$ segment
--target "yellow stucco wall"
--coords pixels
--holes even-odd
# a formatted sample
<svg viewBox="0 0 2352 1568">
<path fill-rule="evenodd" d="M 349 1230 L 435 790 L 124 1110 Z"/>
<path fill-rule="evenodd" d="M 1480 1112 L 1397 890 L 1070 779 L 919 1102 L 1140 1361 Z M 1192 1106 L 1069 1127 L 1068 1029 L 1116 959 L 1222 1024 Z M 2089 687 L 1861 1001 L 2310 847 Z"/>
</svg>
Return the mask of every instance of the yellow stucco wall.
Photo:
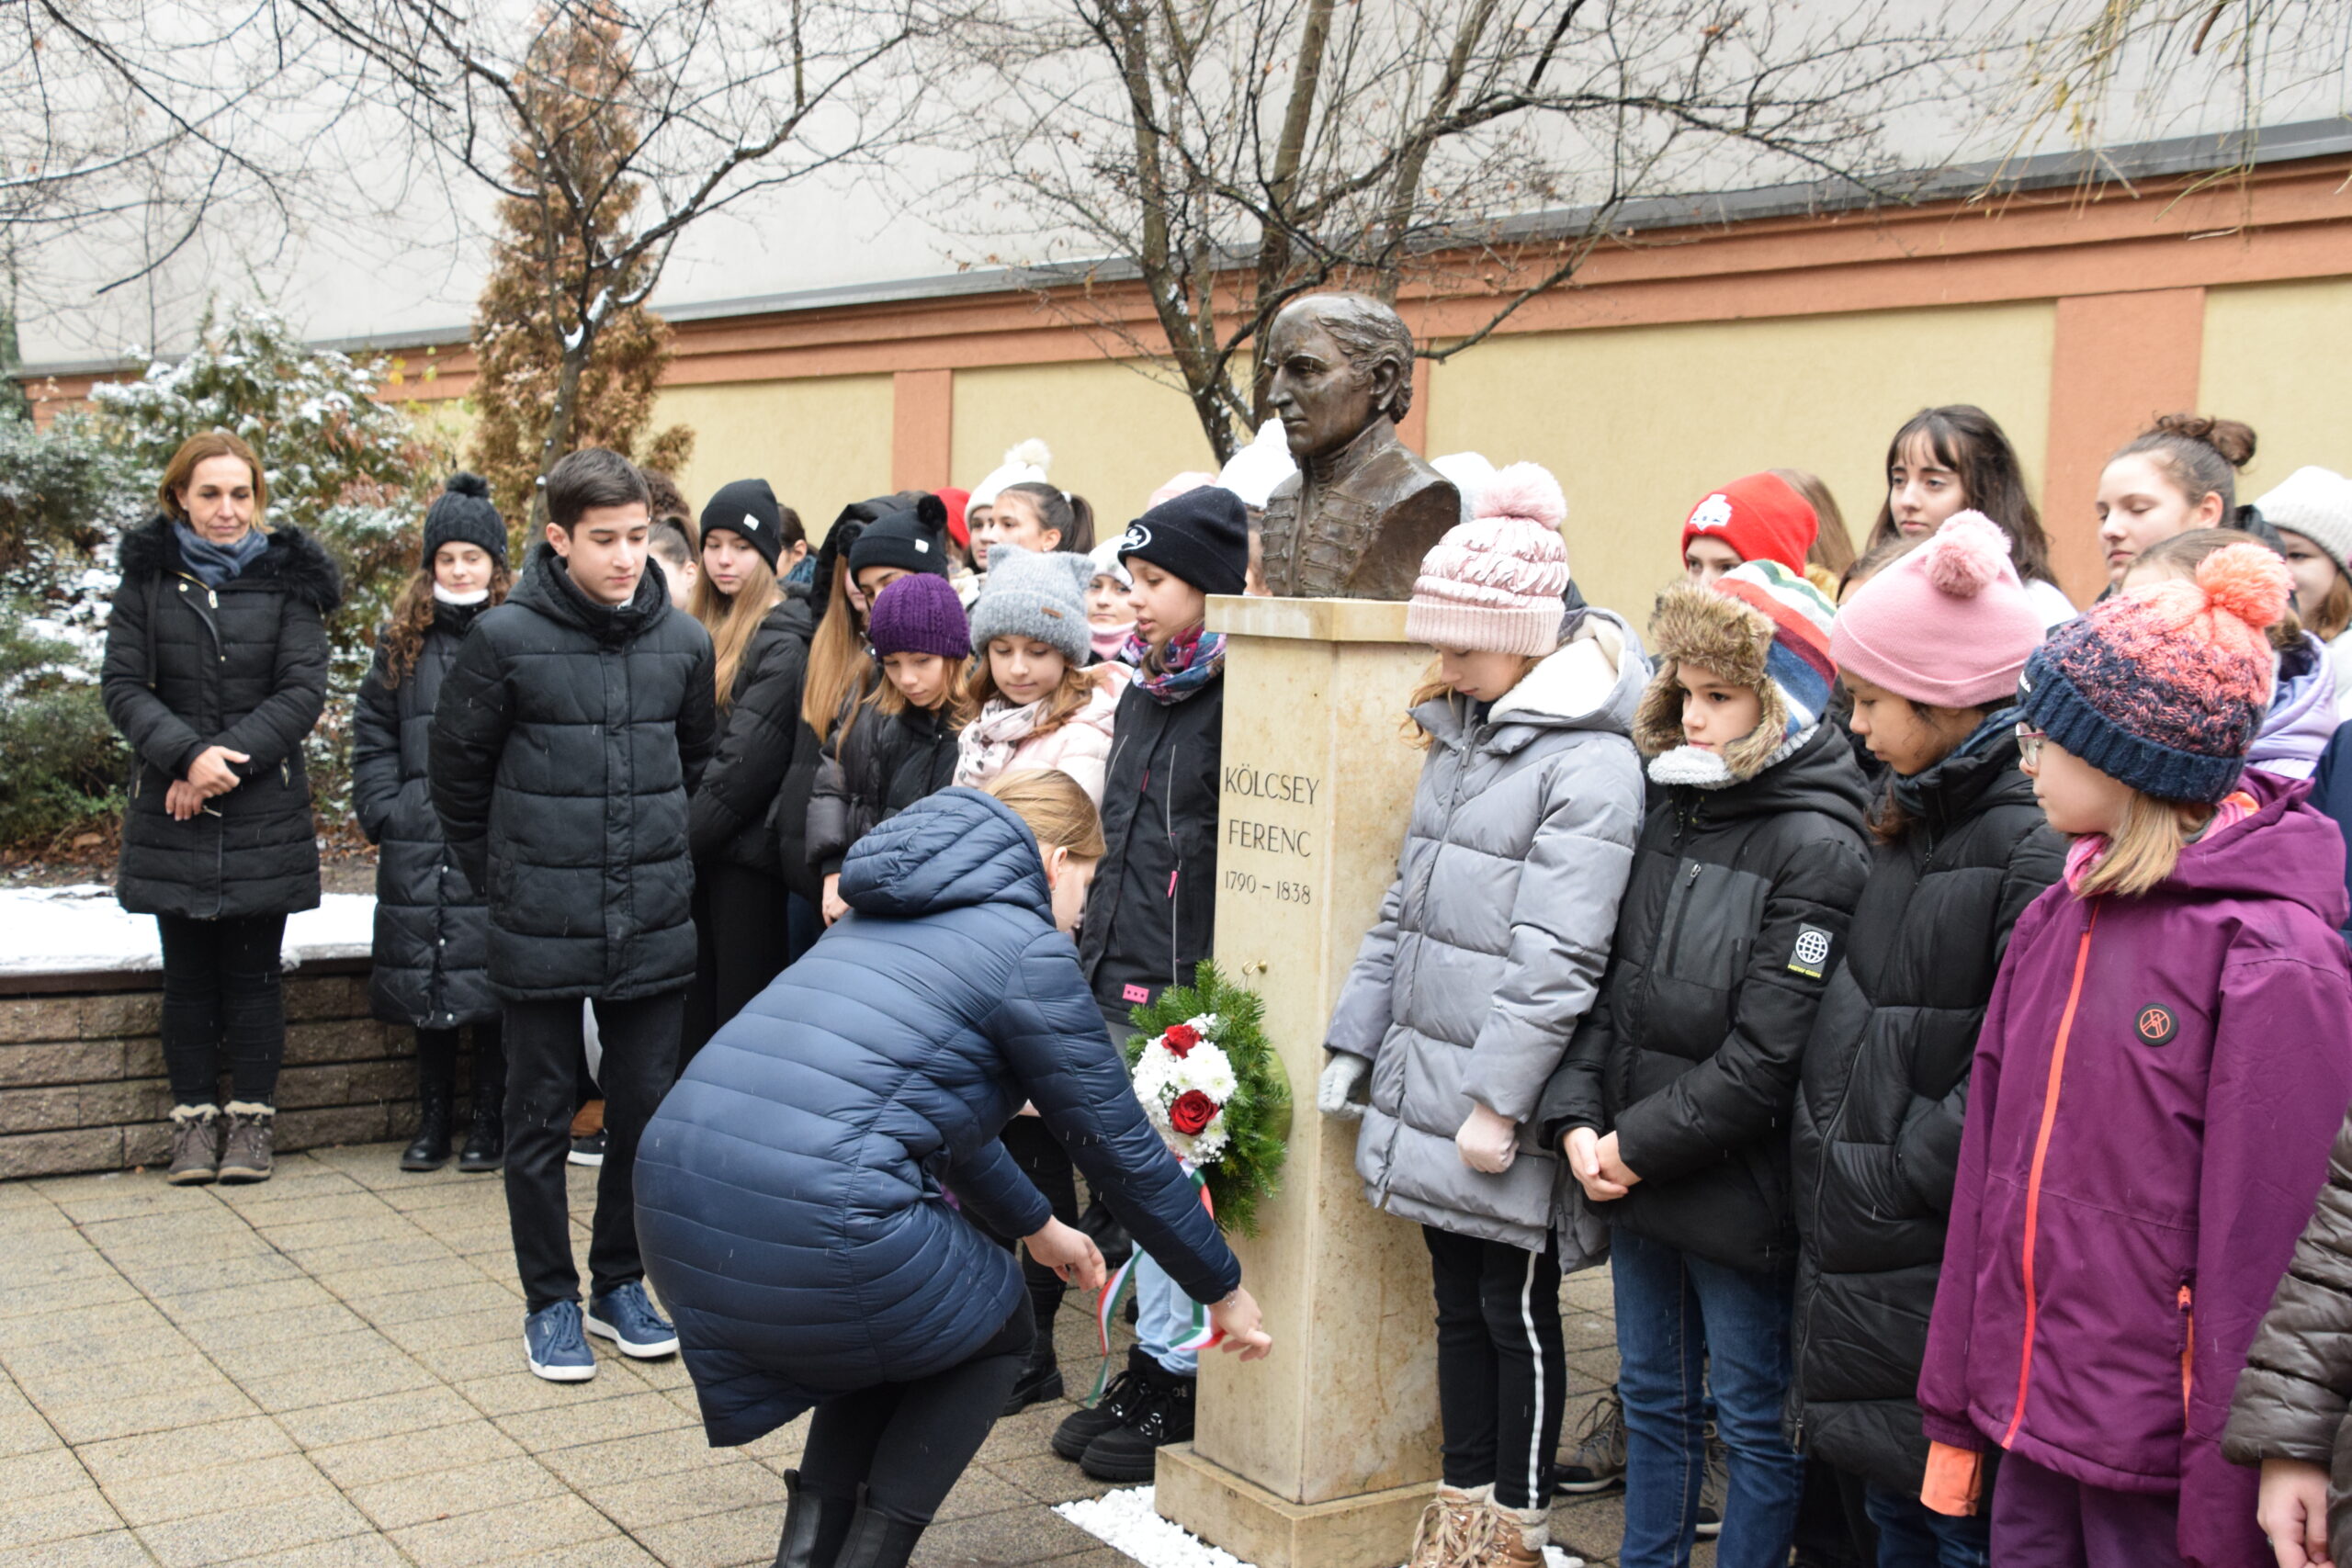
<svg viewBox="0 0 2352 1568">
<path fill-rule="evenodd" d="M 767 478 L 781 502 L 797 509 L 813 538 L 819 537 L 843 505 L 891 489 L 892 379 L 888 374 L 775 381 L 673 386 L 659 391 L 650 429 L 684 423 L 697 433 L 693 457 L 676 479 L 689 502 L 698 508 L 718 487 L 739 478 Z"/>
<path fill-rule="evenodd" d="M 2252 500 L 2300 467 L 2312 464 L 2352 473 L 2352 401 L 2344 390 L 2346 365 L 2352 364 L 2352 276 L 2319 280 L 2211 289 L 2207 295 L 2202 344 L 2199 411 L 2245 421 L 2257 433 L 2257 452 L 2240 482 L 2241 498 Z"/>
<path fill-rule="evenodd" d="M 1055 455 L 1049 475 L 1057 487 L 1085 496 L 1096 508 L 1098 539 L 1122 527 L 1140 511 L 1151 492 L 1180 470 L 1214 470 L 1216 465 L 1188 400 L 1179 390 L 1115 362 L 1098 360 L 1039 366 L 960 370 L 955 375 L 951 473 L 955 485 L 968 488 L 1000 464 L 1007 448 L 1030 436 L 1043 438 Z"/>
<path fill-rule="evenodd" d="M 2002 423 L 2019 451 L 2030 485 L 2038 491 L 2045 451 L 2054 310 L 2046 302 L 1497 337 L 1433 369 L 1429 411 L 1430 455 L 1476 449 L 1497 463 L 1535 460 L 1559 475 L 1570 507 L 1566 528 L 1575 574 L 1588 597 L 1645 622 L 1656 592 L 1675 574 L 1678 530 L 1691 506 L 1720 482 L 1768 467 L 1808 468 L 1826 479 L 1858 543 L 1876 516 L 1885 445 L 1901 422 L 1927 403 L 1978 402 Z"/>
</svg>

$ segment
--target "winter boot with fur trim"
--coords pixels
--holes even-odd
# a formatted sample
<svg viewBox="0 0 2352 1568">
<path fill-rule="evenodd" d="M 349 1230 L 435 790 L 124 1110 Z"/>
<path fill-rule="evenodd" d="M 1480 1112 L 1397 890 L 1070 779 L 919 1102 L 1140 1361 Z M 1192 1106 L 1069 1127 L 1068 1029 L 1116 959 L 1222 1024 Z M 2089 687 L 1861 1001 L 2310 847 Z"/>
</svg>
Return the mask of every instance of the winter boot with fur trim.
<svg viewBox="0 0 2352 1568">
<path fill-rule="evenodd" d="M 1491 1542 L 1483 1560 L 1487 1568 L 1543 1568 L 1545 1562 L 1544 1549 L 1549 1543 L 1549 1510 L 1508 1508 L 1489 1499 L 1487 1506 L 1491 1517 Z"/>
<path fill-rule="evenodd" d="M 195 1185 L 214 1182 L 219 1170 L 220 1136 L 219 1107 L 209 1104 L 175 1106 L 171 1113 L 172 1128 L 168 1183 L 175 1185 Z"/>
<path fill-rule="evenodd" d="M 1483 1568 L 1497 1543 L 1498 1532 L 1491 1500 L 1491 1484 L 1465 1490 L 1440 1484 L 1435 1500 L 1424 1509 L 1407 1562 L 1407 1568 Z"/>
<path fill-rule="evenodd" d="M 250 1183 L 268 1180 L 273 1169 L 274 1109 L 266 1103 L 232 1100 L 225 1108 L 228 1122 L 218 1175 L 222 1183 Z"/>
</svg>

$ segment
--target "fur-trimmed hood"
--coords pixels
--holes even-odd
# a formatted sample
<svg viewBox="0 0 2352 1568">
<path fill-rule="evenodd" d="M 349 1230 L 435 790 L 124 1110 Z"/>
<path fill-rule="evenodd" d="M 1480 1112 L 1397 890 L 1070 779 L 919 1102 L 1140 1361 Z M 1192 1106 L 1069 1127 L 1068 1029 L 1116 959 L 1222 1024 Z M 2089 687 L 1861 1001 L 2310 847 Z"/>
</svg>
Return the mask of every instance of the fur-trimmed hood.
<svg viewBox="0 0 2352 1568">
<path fill-rule="evenodd" d="M 322 615 L 332 614 L 344 599 L 340 570 L 335 561 L 316 540 L 291 525 L 270 530 L 266 549 L 235 581 L 247 583 L 270 583 L 312 604 Z M 141 584 L 180 571 L 182 559 L 172 519 L 160 515 L 125 534 L 119 546 L 118 558 L 125 584 Z"/>
<path fill-rule="evenodd" d="M 1774 632 L 1773 623 L 1762 613 L 1729 596 L 1687 581 L 1672 585 L 1660 595 L 1649 627 L 1657 669 L 1636 709 L 1631 736 L 1645 756 L 1655 757 L 1683 744 L 1681 719 L 1682 690 L 1678 678 L 1679 664 L 1687 661 L 1712 671 L 1726 682 L 1756 691 L 1763 706 L 1757 728 L 1722 753 L 1732 779 L 1746 779 L 1761 771 L 1786 741 L 1790 712 L 1785 697 L 1766 671 Z"/>
</svg>

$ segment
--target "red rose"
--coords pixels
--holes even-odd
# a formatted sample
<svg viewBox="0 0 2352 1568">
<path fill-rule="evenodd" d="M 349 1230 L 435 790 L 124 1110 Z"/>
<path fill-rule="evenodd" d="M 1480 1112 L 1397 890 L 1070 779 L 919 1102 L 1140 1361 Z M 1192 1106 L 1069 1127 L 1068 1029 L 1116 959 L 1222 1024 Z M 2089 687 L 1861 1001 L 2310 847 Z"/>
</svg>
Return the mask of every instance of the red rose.
<svg viewBox="0 0 2352 1568">
<path fill-rule="evenodd" d="M 1203 1091 L 1194 1089 L 1183 1092 L 1170 1105 L 1168 1115 L 1173 1131 L 1187 1136 L 1196 1136 L 1203 1134 L 1222 1108 Z"/>
<path fill-rule="evenodd" d="M 1188 1025 L 1180 1023 L 1168 1029 L 1163 1035 L 1163 1042 L 1170 1054 L 1180 1059 L 1184 1058 L 1200 1041 L 1199 1033 Z"/>
</svg>

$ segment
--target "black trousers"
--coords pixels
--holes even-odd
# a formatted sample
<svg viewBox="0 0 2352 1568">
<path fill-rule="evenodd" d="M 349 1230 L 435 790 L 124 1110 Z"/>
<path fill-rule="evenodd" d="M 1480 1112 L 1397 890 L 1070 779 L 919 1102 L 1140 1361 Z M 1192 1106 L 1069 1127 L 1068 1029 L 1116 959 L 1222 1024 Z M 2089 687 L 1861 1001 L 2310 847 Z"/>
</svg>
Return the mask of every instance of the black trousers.
<svg viewBox="0 0 2352 1568">
<path fill-rule="evenodd" d="M 790 931 L 787 887 L 783 881 L 733 863 L 697 864 L 692 910 L 697 939 L 697 968 L 688 993 L 684 1038 L 678 1064 L 680 1072 L 712 1035 L 764 989 L 787 964 Z"/>
<path fill-rule="evenodd" d="M 901 1522 L 926 1526 L 988 1437 L 1024 1364 L 1035 1333 L 1028 1311 L 1017 1308 L 997 1333 L 967 1360 L 933 1376 L 903 1383 L 885 1383 L 820 1403 L 811 1418 L 799 1471 L 802 1488 L 838 1498 L 851 1498 L 864 1483 L 869 1508 Z"/>
<path fill-rule="evenodd" d="M 501 1021 L 492 1020 L 471 1025 L 475 1055 L 472 1088 L 475 1103 L 503 1105 L 506 1077 Z M 455 1028 L 416 1030 L 420 1089 L 454 1093 L 461 1030 Z"/>
<path fill-rule="evenodd" d="M 162 1046 L 174 1099 L 183 1106 L 215 1103 L 223 1060 L 230 1071 L 232 1100 L 272 1105 L 286 1040 L 279 957 L 287 916 L 271 914 L 213 919 L 157 915 L 163 961 Z"/>
<path fill-rule="evenodd" d="M 565 1170 L 582 1041 L 582 1001 L 575 999 L 506 1004 L 503 1032 L 507 1063 L 505 1192 L 518 1269 L 529 1312 L 580 1296 L 571 1242 Z M 589 1258 L 593 1292 L 599 1295 L 642 1277 L 634 1218 L 633 1168 L 638 1144 L 651 1115 L 673 1083 L 685 993 L 673 990 L 654 997 L 594 1003 L 603 1053 L 598 1075 L 605 1103 L 606 1155 L 600 1171 Z"/>
<path fill-rule="evenodd" d="M 1464 1490 L 1492 1483 L 1498 1506 L 1521 1509 L 1548 1507 L 1564 1407 L 1566 1362 L 1557 1301 L 1561 1279 L 1555 1253 L 1532 1254 L 1515 1247 L 1423 1226 L 1431 1261 L 1437 1309 L 1442 1474 L 1446 1484 Z"/>
<path fill-rule="evenodd" d="M 1070 1158 L 1039 1116 L 1016 1116 L 1003 1130 L 999 1138 L 1014 1161 L 1048 1201 L 1055 1218 L 1067 1224 L 1076 1224 L 1078 1213 L 1075 1169 Z M 1033 1319 L 1040 1336 L 1050 1343 L 1053 1323 L 1067 1287 L 1056 1272 L 1023 1255 L 1021 1266 L 1030 1299 Z M 1020 1238 L 1001 1235 L 966 1210 L 966 1216 L 978 1229 L 1009 1249 L 1016 1247 Z"/>
</svg>

